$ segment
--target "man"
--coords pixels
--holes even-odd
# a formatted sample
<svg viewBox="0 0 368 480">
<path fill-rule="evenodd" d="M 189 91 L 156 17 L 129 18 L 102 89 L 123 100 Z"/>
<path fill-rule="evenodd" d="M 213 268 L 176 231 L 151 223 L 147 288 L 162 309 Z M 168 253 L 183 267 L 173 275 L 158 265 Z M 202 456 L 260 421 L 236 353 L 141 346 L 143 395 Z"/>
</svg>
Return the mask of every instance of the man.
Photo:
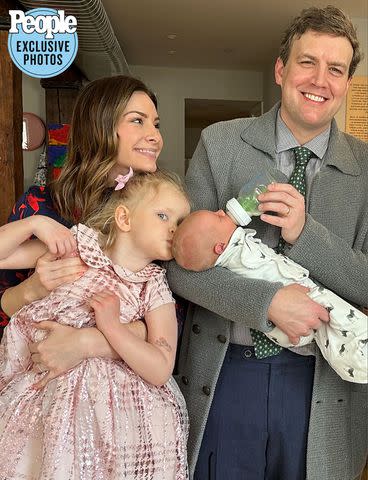
<svg viewBox="0 0 368 480">
<path fill-rule="evenodd" d="M 237 480 L 352 480 L 360 476 L 367 454 L 367 391 L 365 385 L 355 385 L 341 380 L 326 363 L 317 349 L 291 351 L 286 349 L 267 358 L 259 358 L 257 331 L 269 331 L 275 325 L 285 332 L 294 344 L 329 319 L 328 311 L 311 300 L 304 287 L 241 278 L 224 269 L 214 269 L 200 273 L 186 272 L 172 263 L 167 273 L 173 291 L 192 301 L 186 320 L 179 360 L 178 381 L 187 401 L 191 423 L 189 454 L 191 474 L 197 480 L 222 479 Z M 282 90 L 281 103 L 259 118 L 241 119 L 215 124 L 204 130 L 187 175 L 187 186 L 196 209 L 223 209 L 228 199 L 236 195 L 243 184 L 260 171 L 267 170 L 280 182 L 269 187 L 269 191 L 259 196 L 262 215 L 251 224 L 263 241 L 273 248 L 279 247 L 288 256 L 309 270 L 312 278 L 352 303 L 366 305 L 368 297 L 368 145 L 339 131 L 333 118 L 343 103 L 353 74 L 360 59 L 359 46 L 353 25 L 339 9 L 330 7 L 305 9 L 285 33 L 275 68 L 275 77 Z M 309 157 L 301 173 L 297 151 Z"/>
</svg>

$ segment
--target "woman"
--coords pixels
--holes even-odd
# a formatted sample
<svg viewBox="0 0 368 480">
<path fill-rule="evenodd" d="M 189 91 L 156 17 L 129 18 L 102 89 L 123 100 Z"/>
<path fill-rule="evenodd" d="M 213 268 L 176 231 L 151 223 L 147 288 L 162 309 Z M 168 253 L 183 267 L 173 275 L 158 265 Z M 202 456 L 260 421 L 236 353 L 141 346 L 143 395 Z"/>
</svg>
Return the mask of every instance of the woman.
<svg viewBox="0 0 368 480">
<path fill-rule="evenodd" d="M 116 76 L 96 80 L 88 84 L 81 92 L 74 107 L 68 145 L 68 156 L 61 175 L 49 188 L 31 187 L 16 204 L 9 219 L 11 221 L 38 213 L 49 216 L 68 226 L 83 221 L 104 204 L 116 182 L 117 176 L 126 174 L 129 170 L 155 172 L 157 159 L 161 151 L 163 143 L 159 128 L 156 96 L 139 80 L 125 76 Z M 116 354 L 101 333 L 94 328 L 77 329 L 52 322 L 42 322 L 37 325 L 48 332 L 47 339 L 31 345 L 32 359 L 38 370 L 49 370 L 39 385 L 40 388 L 52 379 L 74 366 L 86 357 L 105 356 L 116 358 Z M 0 287 L 1 323 L 5 325 L 9 317 L 26 304 L 43 297 L 56 287 L 64 283 L 73 281 L 85 272 L 85 266 L 78 257 L 59 259 L 47 252 L 38 262 L 34 273 L 20 284 L 28 272 L 1 272 Z M 145 329 L 140 321 L 132 326 L 136 334 L 145 335 Z"/>
</svg>

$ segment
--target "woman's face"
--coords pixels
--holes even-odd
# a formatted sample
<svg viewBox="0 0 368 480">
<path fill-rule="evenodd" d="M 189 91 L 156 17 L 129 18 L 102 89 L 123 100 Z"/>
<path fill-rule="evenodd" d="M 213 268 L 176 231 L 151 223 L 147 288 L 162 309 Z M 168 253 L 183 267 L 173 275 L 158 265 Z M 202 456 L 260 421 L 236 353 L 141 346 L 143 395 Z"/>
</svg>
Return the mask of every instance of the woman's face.
<svg viewBox="0 0 368 480">
<path fill-rule="evenodd" d="M 146 93 L 138 91 L 133 93 L 122 114 L 118 122 L 116 132 L 119 138 L 118 153 L 116 163 L 116 167 L 112 173 L 111 178 L 113 180 L 117 174 L 126 174 L 131 166 L 134 171 L 153 172 L 157 170 L 157 159 L 162 149 L 163 141 L 159 129 L 159 121 L 158 114 L 153 102 Z"/>
</svg>

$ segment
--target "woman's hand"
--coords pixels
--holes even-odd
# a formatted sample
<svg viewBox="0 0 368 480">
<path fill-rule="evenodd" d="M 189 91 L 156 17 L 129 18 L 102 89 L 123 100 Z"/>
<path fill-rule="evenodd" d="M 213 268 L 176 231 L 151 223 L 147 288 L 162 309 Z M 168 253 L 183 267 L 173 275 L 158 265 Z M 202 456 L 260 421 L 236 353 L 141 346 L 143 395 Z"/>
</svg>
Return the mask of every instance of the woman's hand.
<svg viewBox="0 0 368 480">
<path fill-rule="evenodd" d="M 42 298 L 50 292 L 61 285 L 75 281 L 85 273 L 89 267 L 82 261 L 80 257 L 73 253 L 60 259 L 54 254 L 50 252 L 47 252 L 39 258 L 35 268 L 35 272 L 32 276 L 34 277 L 34 289 L 39 291 L 38 298 Z"/>
<path fill-rule="evenodd" d="M 10 317 L 17 311 L 25 305 L 42 298 L 49 294 L 52 290 L 61 285 L 66 283 L 70 283 L 76 280 L 84 274 L 88 268 L 80 258 L 76 256 L 61 259 L 57 259 L 57 255 L 47 252 L 37 260 L 37 262 L 34 273 L 20 284 L 16 286 L 8 288 L 4 293 L 1 299 L 1 306 L 4 312 Z"/>
<path fill-rule="evenodd" d="M 47 336 L 44 340 L 30 344 L 30 349 L 32 361 L 34 363 L 33 370 L 37 373 L 44 371 L 48 373 L 38 382 L 33 387 L 39 389 L 43 388 L 49 381 L 66 372 L 77 365 L 88 356 L 87 347 L 84 335 L 86 329 L 79 329 L 68 326 L 62 325 L 52 321 L 44 321 L 32 325 L 37 329 L 46 331 Z"/>
<path fill-rule="evenodd" d="M 33 324 L 35 328 L 47 331 L 47 337 L 42 341 L 30 344 L 30 348 L 33 364 L 34 362 L 33 371 L 39 373 L 43 371 L 48 372 L 41 380 L 34 385 L 34 388 L 39 389 L 43 388 L 49 381 L 66 372 L 77 365 L 86 358 L 99 357 L 114 359 L 121 359 L 115 351 L 110 345 L 102 333 L 95 328 L 75 328 L 57 323 L 52 321 L 44 321 Z M 138 337 L 145 340 L 147 335 L 147 330 L 144 322 L 139 320 L 126 325 L 131 332 Z"/>
</svg>

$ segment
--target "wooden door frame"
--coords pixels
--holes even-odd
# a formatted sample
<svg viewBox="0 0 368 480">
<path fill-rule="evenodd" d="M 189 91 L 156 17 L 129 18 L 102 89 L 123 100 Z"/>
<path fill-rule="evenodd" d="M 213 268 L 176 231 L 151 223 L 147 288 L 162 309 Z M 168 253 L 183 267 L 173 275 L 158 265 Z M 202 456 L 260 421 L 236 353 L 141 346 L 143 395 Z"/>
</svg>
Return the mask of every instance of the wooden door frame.
<svg viewBox="0 0 368 480">
<path fill-rule="evenodd" d="M 22 138 L 22 72 L 15 66 L 10 57 L 7 46 L 10 23 L 9 10 L 19 8 L 15 1 L 7 0 L 3 0 L 0 5 L 0 176 L 1 180 L 0 191 L 0 225 L 6 223 L 7 218 L 15 201 L 23 191 L 23 180 L 24 176 L 23 171 Z"/>
</svg>

